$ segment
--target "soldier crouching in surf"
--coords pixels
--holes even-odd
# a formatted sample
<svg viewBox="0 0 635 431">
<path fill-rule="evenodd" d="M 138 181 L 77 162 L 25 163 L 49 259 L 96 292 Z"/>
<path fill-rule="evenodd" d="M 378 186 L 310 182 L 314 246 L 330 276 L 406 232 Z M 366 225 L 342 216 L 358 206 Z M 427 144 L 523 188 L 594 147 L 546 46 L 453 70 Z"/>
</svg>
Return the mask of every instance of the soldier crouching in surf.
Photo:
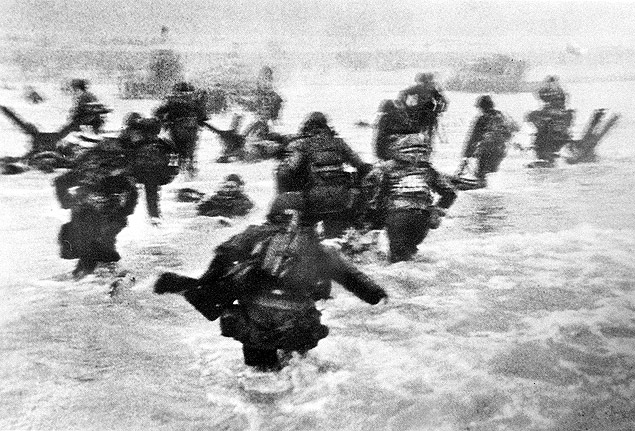
<svg viewBox="0 0 635 431">
<path fill-rule="evenodd" d="M 133 177 L 129 174 L 128 164 L 125 155 L 117 139 L 108 139 L 101 142 L 94 148 L 81 155 L 74 168 L 54 180 L 56 195 L 63 208 L 71 210 L 71 220 L 62 226 L 58 238 L 61 248 L 61 257 L 65 259 L 79 259 L 73 274 L 78 277 L 91 273 L 99 263 L 110 263 L 120 261 L 120 256 L 116 249 L 116 237 L 127 224 L 127 216 L 133 213 L 138 197 Z"/>
<path fill-rule="evenodd" d="M 213 217 L 217 216 L 228 217 L 244 216 L 253 208 L 254 204 L 244 192 L 244 182 L 240 176 L 236 174 L 230 174 L 225 179 L 216 193 L 200 203 L 197 208 L 198 214 Z"/>
<path fill-rule="evenodd" d="M 283 193 L 277 197 L 264 224 L 250 226 L 243 232 L 231 238 L 216 249 L 216 254 L 205 274 L 196 279 L 165 272 L 154 286 L 155 293 L 179 293 L 204 316 L 212 321 L 220 317 L 221 335 L 235 339 L 243 343 L 244 364 L 265 371 L 275 371 L 283 368 L 278 351 L 304 353 L 313 348 L 328 334 L 328 328 L 320 323 L 321 313 L 315 308 L 315 301 L 330 298 L 331 280 L 335 281 L 367 303 L 376 304 L 388 295 L 382 288 L 344 259 L 336 250 L 320 244 L 315 223 L 300 210 L 291 212 L 287 209 L 304 207 L 301 193 Z"/>
<path fill-rule="evenodd" d="M 418 244 L 422 242 L 430 230 L 438 228 L 447 208 L 452 205 L 457 195 L 451 185 L 432 166 L 429 161 L 431 150 L 428 135 L 407 135 L 391 146 L 391 160 L 380 164 L 371 171 L 364 180 L 364 187 L 367 198 L 366 218 L 375 229 L 385 227 L 389 242 L 389 261 L 393 263 L 410 259 L 416 253 Z M 434 193 L 440 195 L 439 199 L 434 203 Z"/>
</svg>

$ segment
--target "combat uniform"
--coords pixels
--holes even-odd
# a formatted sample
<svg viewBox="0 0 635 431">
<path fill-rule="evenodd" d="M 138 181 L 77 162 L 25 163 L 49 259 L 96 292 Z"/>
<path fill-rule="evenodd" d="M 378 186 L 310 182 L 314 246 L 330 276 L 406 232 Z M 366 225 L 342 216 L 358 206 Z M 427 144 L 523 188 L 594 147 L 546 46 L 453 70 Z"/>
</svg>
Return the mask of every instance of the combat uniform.
<svg viewBox="0 0 635 431">
<path fill-rule="evenodd" d="M 332 237 L 340 235 L 346 227 L 352 224 L 355 217 L 355 206 L 357 181 L 352 173 L 346 169 L 346 164 L 356 169 L 357 178 L 362 178 L 372 167 L 363 161 L 351 148 L 328 127 L 326 118 L 320 113 L 313 113 L 308 118 L 300 131 L 301 138 L 291 142 L 286 148 L 285 156 L 279 165 L 276 172 L 279 191 L 301 191 L 306 195 L 308 213 L 315 218 L 315 222 L 323 221 L 325 237 Z"/>
<path fill-rule="evenodd" d="M 239 176 L 235 174 L 231 174 L 226 178 L 221 187 L 215 194 L 204 200 L 197 206 L 198 214 L 213 217 L 217 216 L 230 217 L 244 216 L 253 208 L 254 204 L 244 192 L 243 187 L 244 183 Z"/>
<path fill-rule="evenodd" d="M 127 225 L 127 216 L 133 213 L 137 200 L 137 191 L 129 171 L 125 154 L 117 140 L 107 140 L 78 158 L 74 168 L 54 180 L 56 194 L 63 208 L 71 209 L 71 221 L 63 225 L 58 238 L 61 246 L 61 257 L 65 259 L 79 259 L 74 274 L 81 275 L 92 271 L 99 262 L 105 263 L 118 261 L 120 257 L 115 247 L 117 234 Z"/>
<path fill-rule="evenodd" d="M 147 211 L 150 218 L 155 222 L 160 216 L 159 198 L 160 186 L 167 184 L 175 178 L 179 171 L 177 150 L 171 142 L 158 137 L 161 126 L 157 119 L 143 118 L 137 114 L 134 118 L 129 118 L 126 127 L 119 137 L 122 147 L 126 150 L 131 172 L 137 182 L 144 185 Z"/>
<path fill-rule="evenodd" d="M 313 223 L 309 219 L 300 217 L 290 221 L 282 211 L 286 194 L 278 197 L 265 225 L 252 226 L 219 246 L 207 272 L 197 280 L 169 273 L 163 274 L 155 285 L 155 293 L 183 293 L 186 299 L 210 321 L 220 317 L 221 335 L 236 339 L 242 343 L 245 364 L 267 370 L 275 370 L 281 367 L 277 354 L 277 350 L 305 352 L 315 347 L 320 340 L 328 335 L 328 328 L 320 323 L 320 313 L 315 307 L 315 301 L 330 298 L 330 281 L 334 280 L 366 302 L 376 304 L 387 295 L 383 289 L 341 257 L 335 250 L 321 245 Z"/>
<path fill-rule="evenodd" d="M 369 173 L 364 182 L 367 196 L 367 218 L 375 228 L 385 227 L 389 242 L 390 253 L 389 258 L 390 262 L 406 261 L 416 253 L 418 244 L 426 237 L 429 230 L 437 228 L 445 209 L 449 208 L 456 198 L 456 193 L 445 177 L 437 172 L 428 162 L 430 151 L 429 144 L 418 135 L 410 135 L 394 144 L 392 151 L 393 159 L 380 164 Z M 434 203 L 434 193 L 440 195 L 439 199 Z"/>
<path fill-rule="evenodd" d="M 377 118 L 374 126 L 373 147 L 376 157 L 381 160 L 389 160 L 390 156 L 389 151 L 392 144 L 397 140 L 408 134 L 417 133 L 418 131 L 409 117 L 406 109 L 398 107 L 392 100 L 384 100 L 380 106 Z"/>
<path fill-rule="evenodd" d="M 463 152 L 463 158 L 469 158 L 474 157 L 478 159 L 477 169 L 475 175 L 477 179 L 484 183 L 486 179 L 487 174 L 497 171 L 500 164 L 506 155 L 507 149 L 507 143 L 519 128 L 515 123 L 501 112 L 495 109 L 492 100 L 487 96 L 482 96 L 476 104 L 482 109 L 482 115 L 478 117 L 474 124 L 470 135 Z"/>
<path fill-rule="evenodd" d="M 420 132 L 426 134 L 431 138 L 436 131 L 438 123 L 438 116 L 447 110 L 448 100 L 434 82 L 432 74 L 418 74 L 415 79 L 416 84 L 401 91 L 398 96 L 398 100 L 407 107 L 411 121 L 418 127 Z M 409 98 L 415 98 L 414 103 L 409 103 Z"/>
<path fill-rule="evenodd" d="M 530 112 L 527 116 L 527 121 L 533 124 L 536 129 L 536 134 L 534 140 L 534 149 L 537 159 L 546 161 L 552 165 L 558 156 L 558 152 L 571 141 L 570 128 L 574 115 L 574 111 L 557 107 L 546 106 L 539 110 Z"/>
<path fill-rule="evenodd" d="M 82 79 L 75 79 L 71 81 L 71 87 L 76 93 L 74 105 L 70 113 L 70 122 L 75 128 L 75 130 L 79 130 L 80 126 L 88 126 L 92 128 L 94 133 L 99 133 L 105 122 L 103 115 L 112 111 L 98 101 L 97 97 L 87 89 L 88 83 Z"/>
<path fill-rule="evenodd" d="M 181 168 L 186 170 L 192 175 L 196 173 L 195 159 L 195 155 L 199 132 L 199 128 L 207 119 L 207 114 L 204 104 L 195 93 L 193 87 L 188 84 L 181 83 L 176 85 L 173 93 L 168 98 L 166 102 L 155 110 L 154 114 L 164 125 L 168 131 L 170 138 L 178 152 L 180 159 Z"/>
</svg>

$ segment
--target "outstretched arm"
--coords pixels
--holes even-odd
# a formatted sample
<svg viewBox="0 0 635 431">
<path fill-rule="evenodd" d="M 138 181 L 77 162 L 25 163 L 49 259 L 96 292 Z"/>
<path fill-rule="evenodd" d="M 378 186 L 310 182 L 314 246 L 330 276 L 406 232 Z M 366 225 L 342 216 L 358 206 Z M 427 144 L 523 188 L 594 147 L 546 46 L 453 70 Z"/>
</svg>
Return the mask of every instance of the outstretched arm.
<svg viewBox="0 0 635 431">
<path fill-rule="evenodd" d="M 469 137 L 465 145 L 463 152 L 463 156 L 468 158 L 473 156 L 477 148 L 478 143 L 482 140 L 482 134 L 484 126 L 484 118 L 481 116 L 474 122 L 471 128 Z"/>
<path fill-rule="evenodd" d="M 374 305 L 380 302 L 382 298 L 387 298 L 388 296 L 384 289 L 375 282 L 368 276 L 356 268 L 353 264 L 349 262 L 334 248 L 330 246 L 323 246 L 323 250 L 327 259 L 329 265 L 331 278 L 359 298 L 368 303 Z"/>
</svg>

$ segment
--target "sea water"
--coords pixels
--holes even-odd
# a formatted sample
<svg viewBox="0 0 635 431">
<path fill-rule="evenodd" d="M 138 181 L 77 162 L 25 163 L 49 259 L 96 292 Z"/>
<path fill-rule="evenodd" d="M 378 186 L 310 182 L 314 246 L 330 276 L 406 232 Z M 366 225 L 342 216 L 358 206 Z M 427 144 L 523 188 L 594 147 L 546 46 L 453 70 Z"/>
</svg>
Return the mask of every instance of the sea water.
<svg viewBox="0 0 635 431">
<path fill-rule="evenodd" d="M 215 165 L 220 143 L 209 131 L 201 132 L 199 176 L 192 181 L 181 177 L 162 189 L 163 224 L 157 228 L 150 225 L 142 199 L 117 240 L 122 259 L 115 270 L 102 269 L 78 282 L 69 277 L 75 263 L 58 258 L 57 232 L 70 216 L 55 200 L 51 182 L 55 175 L 31 171 L 17 176 L 0 176 L 0 292 L 0 429 L 86 429 L 365 430 L 625 430 L 635 428 L 635 196 L 635 108 L 635 82 L 569 84 L 570 104 L 576 111 L 575 134 L 579 134 L 593 109 L 606 108 L 623 116 L 599 147 L 597 164 L 559 165 L 552 169 L 527 169 L 532 129 L 525 123 L 499 172 L 491 175 L 486 189 L 462 192 L 439 229 L 431 232 L 412 261 L 388 265 L 380 252 L 361 262 L 360 267 L 388 291 L 389 301 L 372 307 L 335 285 L 332 300 L 317 303 L 330 335 L 304 357 L 294 356 L 276 379 L 287 389 L 272 396 L 245 390 L 244 381 L 256 375 L 243 365 L 240 343 L 220 336 L 218 322 L 208 322 L 178 296 L 152 294 L 152 282 L 165 270 L 199 277 L 213 256 L 214 247 L 249 224 L 262 222 L 273 194 L 272 162 Z M 350 82 L 289 82 L 278 89 L 286 100 L 278 131 L 292 134 L 310 111 L 325 111 L 339 134 L 368 161 L 372 161 L 371 128 L 356 126 L 359 121 L 371 123 L 382 98 L 393 98 L 408 82 L 384 79 L 378 84 L 371 77 Z M 256 206 L 251 214 L 226 227 L 209 218 L 197 216 L 194 204 L 175 202 L 175 190 L 187 186 L 211 194 L 228 173 L 240 173 Z M 443 116 L 432 162 L 442 172 L 453 173 L 458 165 L 466 135 L 477 112 L 474 103 L 478 95 L 449 92 L 449 109 Z M 71 102 L 51 85 L 40 86 L 48 100 L 39 106 L 23 102 L 19 89 L 1 89 L 2 102 L 47 132 L 62 125 Z M 114 108 L 106 128 L 117 130 L 125 113 L 135 110 L 148 116 L 158 101 L 118 100 L 113 87 L 95 86 L 98 97 Z M 496 106 L 521 123 L 525 113 L 539 106 L 532 94 L 493 95 Z M 4 118 L 0 118 L 1 155 L 21 154 L 29 141 Z M 127 271 L 126 282 L 113 289 L 113 276 Z M 227 114 L 211 121 L 224 128 L 231 120 Z"/>
</svg>

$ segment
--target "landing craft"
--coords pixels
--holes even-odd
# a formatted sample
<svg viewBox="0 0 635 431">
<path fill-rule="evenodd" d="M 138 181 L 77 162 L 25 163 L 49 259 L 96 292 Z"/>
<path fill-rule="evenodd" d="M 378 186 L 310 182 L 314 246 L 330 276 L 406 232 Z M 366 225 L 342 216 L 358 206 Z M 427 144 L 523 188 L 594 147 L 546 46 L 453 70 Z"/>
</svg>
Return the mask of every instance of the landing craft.
<svg viewBox="0 0 635 431">
<path fill-rule="evenodd" d="M 525 75 L 529 65 L 526 61 L 501 54 L 490 57 L 481 57 L 472 62 L 461 67 L 449 80 L 445 82 L 445 89 L 451 91 L 457 91 L 479 93 L 508 93 L 531 92 L 537 87 L 537 83 L 532 83 L 525 80 Z"/>
</svg>

